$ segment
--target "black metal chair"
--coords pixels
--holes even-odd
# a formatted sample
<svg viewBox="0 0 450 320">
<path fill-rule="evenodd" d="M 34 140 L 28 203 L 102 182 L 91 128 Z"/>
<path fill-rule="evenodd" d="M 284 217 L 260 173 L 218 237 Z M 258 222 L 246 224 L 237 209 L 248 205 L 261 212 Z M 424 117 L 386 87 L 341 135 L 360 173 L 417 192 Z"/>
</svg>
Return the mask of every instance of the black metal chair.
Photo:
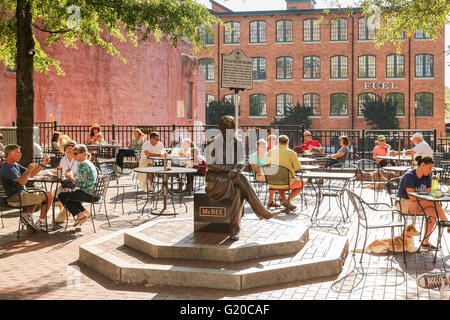
<svg viewBox="0 0 450 320">
<path fill-rule="evenodd" d="M 133 175 L 132 181 L 135 181 L 131 183 L 120 183 L 119 180 L 120 176 L 114 171 L 113 167 L 113 163 L 107 162 L 99 165 L 99 171 L 102 176 L 109 175 L 110 177 L 110 183 L 108 185 L 108 189 L 117 189 L 116 195 L 116 199 L 114 207 L 115 209 L 116 207 L 119 195 L 119 189 L 122 189 L 122 199 L 121 204 L 122 208 L 122 212 L 124 215 L 124 202 L 125 188 L 136 188 L 136 194 L 139 188 L 139 184 L 137 180 L 135 180 Z M 115 184 L 111 182 L 115 181 Z"/>
<path fill-rule="evenodd" d="M 0 212 L 2 223 L 2 228 L 4 227 L 3 220 L 3 208 L 14 209 L 19 209 L 19 215 L 18 238 L 20 238 L 20 233 L 25 227 L 30 231 L 35 231 L 30 229 L 29 229 L 27 225 L 22 221 L 22 214 L 26 212 L 26 210 L 29 206 L 22 205 L 22 196 L 21 192 L 18 192 L 18 204 L 12 204 L 7 201 L 8 198 L 4 189 L 4 185 L 7 184 L 16 189 L 20 191 L 21 187 L 18 182 L 5 178 L 1 178 L 0 191 Z M 28 188 L 22 192 L 29 193 L 41 193 L 45 195 L 46 202 L 48 202 L 47 193 L 43 190 L 35 188 Z M 46 232 L 48 232 L 48 224 L 47 219 L 45 219 L 46 223 Z"/>
<path fill-rule="evenodd" d="M 289 169 L 285 167 L 273 164 L 268 164 L 270 165 L 265 165 L 262 169 L 266 179 L 266 182 L 269 186 L 268 191 L 274 191 L 275 193 L 274 200 L 276 204 L 277 198 L 276 194 L 280 191 L 284 191 L 287 192 L 287 200 L 289 198 L 291 189 L 290 186 L 290 180 L 295 177 Z M 290 201 L 288 200 L 288 205 L 286 208 L 286 213 L 289 214 L 290 212 Z"/>
<path fill-rule="evenodd" d="M 330 172 L 340 172 L 353 173 L 354 175 L 351 179 L 347 180 L 335 180 L 327 179 L 320 187 L 321 197 L 329 197 L 329 210 L 331 210 L 331 198 L 335 198 L 342 215 L 344 221 L 345 223 L 344 210 L 348 219 L 349 217 L 348 209 L 349 205 L 346 206 L 344 199 L 345 194 L 345 190 L 348 186 L 352 185 L 352 191 L 354 191 L 355 186 L 356 178 L 359 172 L 359 168 L 355 164 L 343 163 L 338 163 L 325 168 L 325 171 Z"/>
<path fill-rule="evenodd" d="M 355 253 L 358 241 L 360 227 L 362 227 L 366 230 L 364 240 L 360 262 L 361 264 L 367 241 L 367 236 L 368 230 L 373 229 L 391 228 L 391 237 L 393 247 L 394 229 L 395 227 L 401 228 L 403 236 L 404 237 L 403 231 L 405 228 L 406 222 L 401 212 L 391 207 L 385 203 L 368 203 L 359 196 L 347 188 L 346 191 L 351 202 L 358 217 L 357 232 L 355 240 L 355 245 L 353 255 L 355 255 Z M 381 220 L 380 212 L 389 212 L 391 217 L 388 222 L 382 223 L 376 223 L 369 219 L 366 211 L 376 213 L 376 218 Z M 406 264 L 406 258 L 404 244 L 403 240 L 403 255 L 404 261 Z"/>
<path fill-rule="evenodd" d="M 106 202 L 106 194 L 110 180 L 110 175 L 105 175 L 103 176 L 99 175 L 96 184 L 95 184 L 91 200 L 87 201 L 70 200 L 76 202 L 83 202 L 90 203 L 91 220 L 93 225 L 94 233 L 96 232 L 94 222 L 94 218 L 96 214 L 95 209 L 95 204 L 104 205 L 105 209 L 105 213 L 109 226 L 111 226 L 110 223 L 107 211 Z M 68 218 L 66 224 L 66 230 L 68 226 Z"/>
<path fill-rule="evenodd" d="M 384 179 L 385 176 L 382 168 L 375 160 L 367 159 L 362 159 L 355 162 L 359 169 L 359 173 L 361 176 L 361 191 L 360 195 L 362 194 L 362 190 L 365 184 L 369 186 L 373 190 L 374 194 L 374 202 L 377 202 L 378 195 L 381 191 L 385 189 L 386 181 L 376 180 L 377 179 Z M 369 180 L 364 181 L 368 178 Z"/>
</svg>

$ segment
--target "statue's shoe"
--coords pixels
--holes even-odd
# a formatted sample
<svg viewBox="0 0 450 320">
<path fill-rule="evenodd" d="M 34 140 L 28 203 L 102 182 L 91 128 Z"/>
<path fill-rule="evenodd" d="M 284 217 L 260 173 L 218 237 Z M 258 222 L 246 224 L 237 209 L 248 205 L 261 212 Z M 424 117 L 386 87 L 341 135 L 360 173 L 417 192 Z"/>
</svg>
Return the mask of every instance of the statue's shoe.
<svg viewBox="0 0 450 320">
<path fill-rule="evenodd" d="M 240 236 L 239 235 L 239 231 L 238 231 L 234 228 L 233 227 L 230 231 L 230 238 L 232 241 L 236 241 L 239 240 Z"/>
<path fill-rule="evenodd" d="M 266 209 L 263 215 L 259 217 L 262 219 L 266 219 L 266 220 L 270 219 L 274 217 L 278 214 L 278 212 L 272 211 L 270 211 Z"/>
</svg>

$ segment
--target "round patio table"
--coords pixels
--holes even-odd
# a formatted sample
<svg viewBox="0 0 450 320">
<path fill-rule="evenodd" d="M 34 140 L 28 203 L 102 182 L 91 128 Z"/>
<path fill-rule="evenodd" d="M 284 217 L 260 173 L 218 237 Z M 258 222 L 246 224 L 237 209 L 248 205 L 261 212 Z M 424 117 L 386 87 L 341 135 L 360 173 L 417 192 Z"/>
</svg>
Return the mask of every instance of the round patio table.
<svg viewBox="0 0 450 320">
<path fill-rule="evenodd" d="M 317 160 L 318 159 L 307 157 L 298 157 L 298 158 L 301 163 L 316 162 Z"/>
<path fill-rule="evenodd" d="M 50 189 L 50 191 L 54 183 L 59 184 L 60 184 L 67 181 L 69 179 L 66 179 L 63 175 L 62 179 L 57 179 L 57 175 L 46 173 L 42 173 L 44 174 L 39 174 L 34 177 L 30 178 L 29 177 L 29 181 L 44 183 L 49 183 L 51 184 Z M 55 213 L 55 204 L 57 197 L 56 192 L 57 194 L 57 184 L 54 191 L 54 197 L 52 205 L 52 207 L 53 229 L 56 230 Z"/>
<path fill-rule="evenodd" d="M 183 174 L 192 174 L 198 171 L 197 169 L 181 167 L 173 167 L 169 169 L 164 169 L 164 167 L 156 166 L 151 166 L 149 167 L 142 167 L 133 169 L 134 172 L 147 174 L 160 175 L 163 177 L 162 189 L 158 191 L 156 195 L 158 200 L 159 195 L 163 194 L 163 208 L 160 210 L 152 210 L 150 214 L 157 215 L 177 215 L 173 199 L 173 193 L 168 187 L 168 177 Z M 173 208 L 173 212 L 170 212 L 167 207 L 167 196 L 170 192 Z M 187 213 L 187 206 L 184 202 L 183 197 L 183 193 L 181 190 L 180 195 L 180 206 L 181 202 L 185 205 Z M 143 213 L 144 209 L 148 202 L 148 196 L 147 200 L 142 209 Z"/>
</svg>

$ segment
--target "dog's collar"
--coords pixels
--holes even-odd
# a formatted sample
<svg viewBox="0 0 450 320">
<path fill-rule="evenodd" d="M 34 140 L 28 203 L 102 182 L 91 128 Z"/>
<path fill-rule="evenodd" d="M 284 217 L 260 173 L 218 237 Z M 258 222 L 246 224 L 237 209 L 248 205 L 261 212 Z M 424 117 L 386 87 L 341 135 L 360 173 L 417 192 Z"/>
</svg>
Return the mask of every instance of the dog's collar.
<svg viewBox="0 0 450 320">
<path fill-rule="evenodd" d="M 405 235 L 405 238 L 412 238 L 412 236 Z"/>
</svg>

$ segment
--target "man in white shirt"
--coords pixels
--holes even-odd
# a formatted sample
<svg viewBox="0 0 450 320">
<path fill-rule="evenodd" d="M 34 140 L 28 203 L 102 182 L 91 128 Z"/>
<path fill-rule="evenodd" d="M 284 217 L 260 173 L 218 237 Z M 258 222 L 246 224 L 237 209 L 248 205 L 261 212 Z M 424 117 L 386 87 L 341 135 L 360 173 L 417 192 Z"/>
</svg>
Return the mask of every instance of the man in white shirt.
<svg viewBox="0 0 450 320">
<path fill-rule="evenodd" d="M 150 166 L 154 163 L 150 160 L 148 160 L 148 157 L 161 157 L 165 152 L 164 145 L 160 142 L 160 138 L 158 133 L 152 132 L 149 140 L 143 143 L 141 157 L 139 165 L 141 167 L 145 167 Z M 147 189 L 147 180 L 145 174 L 138 173 L 138 178 L 144 191 Z M 148 174 L 148 177 L 151 188 L 153 183 L 151 174 Z"/>
<path fill-rule="evenodd" d="M 423 140 L 423 135 L 419 133 L 416 133 L 409 139 L 412 140 L 415 146 L 414 148 L 407 150 L 406 150 L 405 154 L 408 155 L 414 153 L 416 158 L 418 156 L 427 157 L 431 157 L 433 160 L 433 152 L 432 148 L 428 145 L 428 143 Z"/>
</svg>

